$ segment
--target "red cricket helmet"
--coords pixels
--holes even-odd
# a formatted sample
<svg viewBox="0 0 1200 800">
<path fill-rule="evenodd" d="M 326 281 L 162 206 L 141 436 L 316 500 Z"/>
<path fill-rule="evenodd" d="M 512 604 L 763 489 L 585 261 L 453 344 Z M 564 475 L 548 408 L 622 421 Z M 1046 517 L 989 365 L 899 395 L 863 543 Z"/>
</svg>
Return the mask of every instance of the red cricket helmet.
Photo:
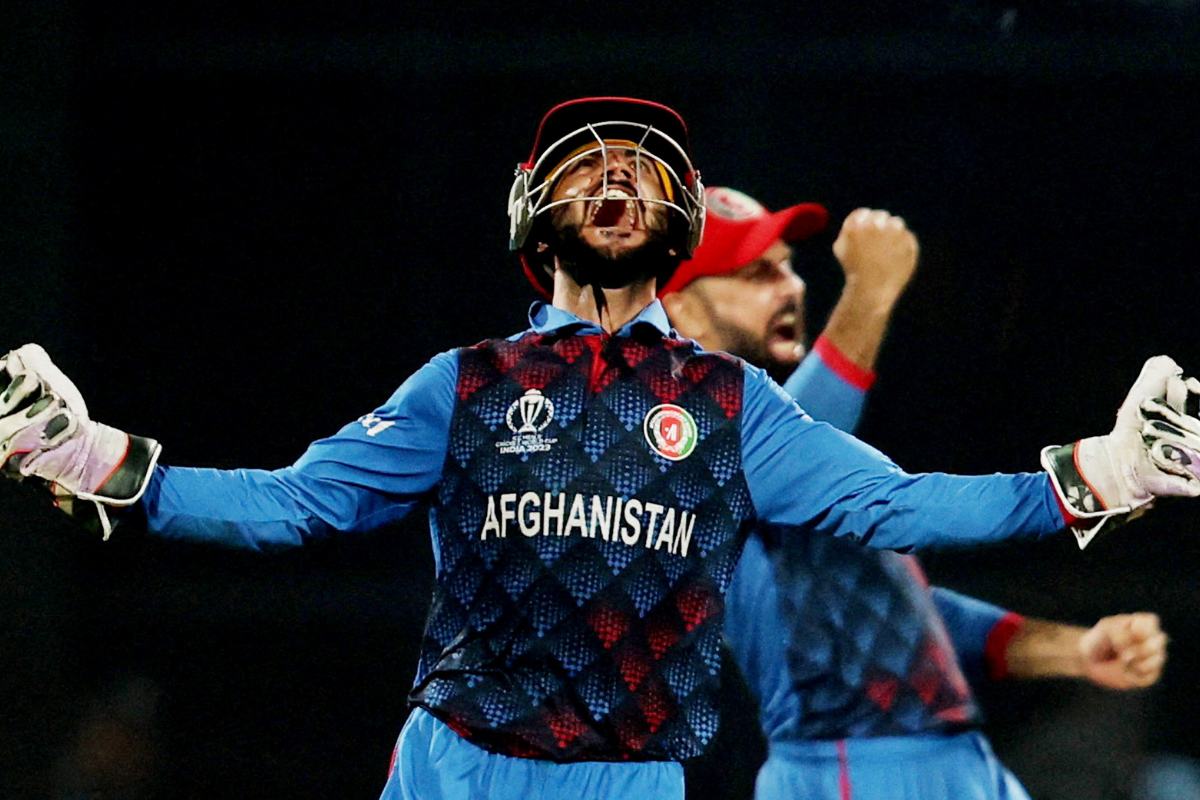
<svg viewBox="0 0 1200 800">
<path fill-rule="evenodd" d="M 518 165 L 509 197 L 510 249 L 518 253 L 527 278 L 542 293 L 550 297 L 553 285 L 551 261 L 537 256 L 537 238 L 530 235 L 551 207 L 574 200 L 551 201 L 553 186 L 566 167 L 582 158 L 604 150 L 612 143 L 633 144 L 640 155 L 652 160 L 662 181 L 666 199 L 641 198 L 642 202 L 666 205 L 673 213 L 667 229 L 683 259 L 690 256 L 699 244 L 704 224 L 704 193 L 699 174 L 693 165 L 686 126 L 679 114 L 666 106 L 646 100 L 617 97 L 593 97 L 567 101 L 552 108 L 541 121 L 529 159 Z M 667 263 L 657 277 L 660 286 L 667 283 L 678 262 Z"/>
</svg>

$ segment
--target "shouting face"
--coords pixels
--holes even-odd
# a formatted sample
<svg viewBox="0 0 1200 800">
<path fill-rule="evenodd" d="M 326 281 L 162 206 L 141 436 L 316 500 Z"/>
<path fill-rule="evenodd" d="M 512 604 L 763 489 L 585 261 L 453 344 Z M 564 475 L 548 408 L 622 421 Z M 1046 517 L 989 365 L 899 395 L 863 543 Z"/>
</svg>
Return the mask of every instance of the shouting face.
<svg viewBox="0 0 1200 800">
<path fill-rule="evenodd" d="M 776 374 L 785 374 L 796 366 L 805 353 L 804 283 L 792 268 L 792 248 L 778 239 L 760 257 L 732 272 L 699 278 L 672 296 L 678 296 L 668 309 L 676 326 L 683 335 L 698 340 L 706 349 L 727 351 Z"/>
<path fill-rule="evenodd" d="M 633 147 L 607 146 L 603 150 L 586 154 L 564 166 L 553 189 L 552 202 L 560 203 L 549 211 L 556 241 L 551 245 L 566 271 L 579 283 L 596 283 L 609 289 L 654 276 L 671 255 L 665 243 L 669 208 L 662 203 L 666 198 L 662 176 L 654 161 L 643 152 Z"/>
</svg>

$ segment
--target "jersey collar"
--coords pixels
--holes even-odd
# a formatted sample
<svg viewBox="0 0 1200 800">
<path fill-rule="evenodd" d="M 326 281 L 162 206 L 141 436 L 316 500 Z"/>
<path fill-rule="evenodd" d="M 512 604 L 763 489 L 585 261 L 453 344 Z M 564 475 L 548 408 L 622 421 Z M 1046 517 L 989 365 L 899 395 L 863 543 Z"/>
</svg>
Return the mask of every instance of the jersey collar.
<svg viewBox="0 0 1200 800">
<path fill-rule="evenodd" d="M 566 311 L 543 301 L 537 301 L 531 307 L 529 313 L 529 321 L 532 330 L 540 335 L 562 331 L 567 328 L 576 327 L 578 333 L 589 334 L 600 334 L 604 332 L 598 324 L 584 320 Z M 655 299 L 632 320 L 617 331 L 615 336 L 630 337 L 636 329 L 647 327 L 653 328 L 660 337 L 671 336 L 671 325 L 664 308 L 659 300 Z"/>
</svg>

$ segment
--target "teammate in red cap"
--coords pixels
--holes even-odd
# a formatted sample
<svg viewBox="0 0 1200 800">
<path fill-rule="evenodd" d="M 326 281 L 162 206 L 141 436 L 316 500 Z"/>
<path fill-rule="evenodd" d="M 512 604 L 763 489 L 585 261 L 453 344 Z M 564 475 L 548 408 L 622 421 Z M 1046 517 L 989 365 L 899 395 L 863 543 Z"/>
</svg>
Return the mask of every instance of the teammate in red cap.
<svg viewBox="0 0 1200 800">
<path fill-rule="evenodd" d="M 916 558 L 827 538 L 784 548 L 785 533 L 766 530 L 748 540 L 727 598 L 726 638 L 758 705 L 770 753 L 757 778 L 756 800 L 871 800 L 975 797 L 990 800 L 1028 798 L 1018 781 L 991 755 L 968 683 L 1007 677 L 1076 676 L 1117 689 L 1141 688 L 1157 681 L 1165 660 L 1166 639 L 1155 615 L 1143 613 L 1104 618 L 1090 629 L 1025 618 L 943 588 L 928 588 Z M 845 220 L 832 249 L 845 274 L 845 290 L 813 352 L 795 369 L 804 352 L 804 283 L 791 267 L 791 245 L 822 231 L 827 216 L 821 206 L 805 203 L 772 214 L 747 195 L 727 188 L 708 188 L 707 232 L 699 249 L 677 271 L 661 298 L 678 331 L 711 349 L 725 350 L 773 371 L 808 412 L 849 432 L 856 427 L 890 317 L 917 264 L 918 242 L 901 219 L 879 210 L 858 209 Z"/>
<path fill-rule="evenodd" d="M 659 291 L 673 323 L 704 346 L 717 345 L 767 369 L 782 380 L 799 362 L 804 353 L 804 285 L 791 267 L 791 243 L 806 239 L 826 228 L 828 214 L 823 207 L 807 202 L 772 214 L 751 198 L 735 190 L 721 187 L 706 191 L 707 216 L 704 243 Z"/>
<path fill-rule="evenodd" d="M 981 476 L 906 473 L 875 449 L 804 414 L 762 370 L 676 335 L 655 295 L 702 238 L 705 203 L 682 118 L 664 105 L 629 98 L 588 98 L 556 106 L 542 122 L 531 158 L 518 166 L 509 201 L 511 243 L 536 286 L 554 299 L 533 307 L 527 331 L 440 353 L 412 375 L 378 408 L 309 446 L 293 466 L 277 470 L 188 468 L 158 464 L 159 444 L 92 421 L 80 394 L 37 345 L 19 347 L 0 360 L 0 463 L 8 476 L 51 483 L 62 506 L 104 508 L 106 519 L 133 505 L 152 535 L 261 550 L 300 545 L 311 538 L 378 528 L 428 501 L 438 571 L 411 699 L 415 707 L 400 735 L 384 794 L 387 799 L 683 798 L 683 760 L 703 752 L 715 736 L 725 595 L 745 539 L 756 522 L 786 524 L 794 546 L 837 536 L 891 549 L 1049 535 L 1071 522 L 1092 530 L 1163 495 L 1200 495 L 1200 421 L 1185 412 L 1199 390 L 1168 357 L 1153 358 L 1134 385 L 1111 433 L 1045 451 L 1048 472 Z"/>
</svg>

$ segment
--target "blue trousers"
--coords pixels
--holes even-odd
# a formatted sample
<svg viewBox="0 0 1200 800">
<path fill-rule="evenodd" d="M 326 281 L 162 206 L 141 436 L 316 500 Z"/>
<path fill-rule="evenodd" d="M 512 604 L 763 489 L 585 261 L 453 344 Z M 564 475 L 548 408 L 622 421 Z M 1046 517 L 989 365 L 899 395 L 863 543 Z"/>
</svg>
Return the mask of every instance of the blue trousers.
<svg viewBox="0 0 1200 800">
<path fill-rule="evenodd" d="M 684 778 L 681 764 L 674 762 L 583 762 L 562 764 L 554 762 L 493 754 L 468 742 L 423 709 L 418 708 L 411 713 L 399 736 L 388 780 L 380 800 L 608 800 L 613 797 L 635 800 L 684 800 Z"/>
<path fill-rule="evenodd" d="M 755 800 L 956 800 L 1029 800 L 1029 796 L 1017 780 L 997 759 L 985 737 L 976 731 L 948 736 L 934 735 L 798 742 L 771 742 L 769 756 L 757 775 Z"/>
</svg>

